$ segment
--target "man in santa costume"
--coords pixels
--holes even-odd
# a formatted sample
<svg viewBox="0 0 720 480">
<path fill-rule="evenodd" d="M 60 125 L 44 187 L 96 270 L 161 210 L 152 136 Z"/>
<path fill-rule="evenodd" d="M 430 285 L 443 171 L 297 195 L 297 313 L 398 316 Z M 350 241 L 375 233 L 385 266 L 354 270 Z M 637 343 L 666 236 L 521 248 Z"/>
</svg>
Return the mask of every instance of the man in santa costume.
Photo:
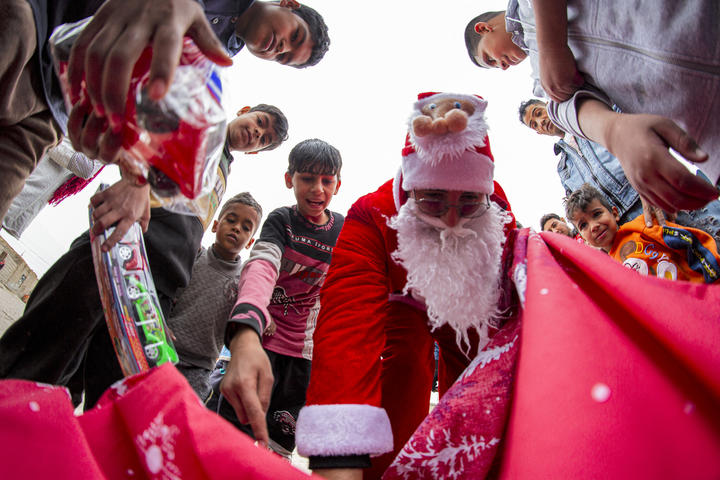
<svg viewBox="0 0 720 480">
<path fill-rule="evenodd" d="M 427 413 L 433 376 L 433 342 L 440 344 L 439 389 L 442 396 L 513 310 L 508 278 L 500 277 L 507 234 L 515 224 L 502 188 L 493 181 L 494 166 L 484 119 L 485 101 L 478 96 L 443 93 L 420 94 L 410 121 L 410 129 L 397 177 L 356 202 L 347 215 L 321 295 L 322 307 L 314 337 L 314 356 L 307 406 L 301 411 L 297 427 L 298 453 L 310 457 L 310 468 L 329 478 L 362 478 L 378 478 Z"/>
<path fill-rule="evenodd" d="M 678 479 L 720 479 L 720 287 L 638 276 L 601 252 L 586 248 L 567 237 L 526 229 L 503 232 L 504 214 L 492 206 L 482 215 L 470 205 L 473 194 L 488 194 L 492 168 L 482 173 L 482 154 L 491 159 L 486 138 L 481 147 L 459 151 L 437 146 L 463 143 L 462 110 L 472 117 L 484 104 L 466 105 L 474 98 L 446 96 L 420 98 L 399 177 L 358 201 L 348 213 L 321 296 L 322 308 L 315 333 L 315 352 L 307 405 L 300 413 L 296 434 L 299 453 L 309 456 L 314 472 L 331 479 L 380 478 L 386 480 L 588 478 Z M 434 337 L 441 344 L 440 402 L 410 436 L 426 409 L 432 374 L 430 348 Z M 473 360 L 448 389 L 466 359 L 463 347 Z M 386 462 L 402 447 L 389 469 Z M 497 183 L 491 198 L 500 201 Z"/>
</svg>

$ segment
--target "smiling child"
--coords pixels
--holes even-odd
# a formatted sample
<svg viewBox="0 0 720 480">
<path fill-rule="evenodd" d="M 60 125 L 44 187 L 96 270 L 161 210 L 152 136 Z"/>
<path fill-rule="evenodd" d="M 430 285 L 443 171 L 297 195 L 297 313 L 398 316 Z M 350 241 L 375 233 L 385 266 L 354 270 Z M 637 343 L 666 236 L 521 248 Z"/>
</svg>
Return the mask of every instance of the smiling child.
<svg viewBox="0 0 720 480">
<path fill-rule="evenodd" d="M 260 236 L 243 268 L 238 288 L 238 298 L 229 320 L 225 340 L 232 355 L 221 380 L 213 383 L 213 393 L 207 402 L 208 406 L 249 434 L 247 413 L 240 399 L 242 389 L 236 385 L 251 383 L 272 392 L 266 418 L 250 426 L 254 437 L 264 443 L 269 436 L 269 444 L 274 451 L 288 458 L 295 446 L 295 424 L 299 410 L 305 404 L 305 394 L 309 380 L 313 345 L 312 336 L 320 306 L 319 294 L 328 270 L 333 249 L 344 222 L 344 216 L 327 209 L 340 186 L 341 155 L 337 149 L 322 140 L 310 139 L 299 143 L 290 152 L 288 169 L 285 175 L 285 184 L 295 195 L 296 205 L 279 208 L 270 213 L 262 228 Z M 239 359 L 238 349 L 253 349 L 257 354 L 257 362 L 270 362 L 274 379 L 270 378 L 243 378 L 243 365 L 234 364 Z"/>
<path fill-rule="evenodd" d="M 643 275 L 649 275 L 672 280 L 684 280 L 699 283 L 714 283 L 720 278 L 720 259 L 716 243 L 712 236 L 701 230 L 668 222 L 663 225 L 654 224 L 650 227 L 646 226 L 644 215 L 640 215 L 633 220 L 618 227 L 619 216 L 616 208 L 610 206 L 607 200 L 597 189 L 586 183 L 566 198 L 566 214 L 589 245 L 601 249 L 619 262 Z"/>
</svg>

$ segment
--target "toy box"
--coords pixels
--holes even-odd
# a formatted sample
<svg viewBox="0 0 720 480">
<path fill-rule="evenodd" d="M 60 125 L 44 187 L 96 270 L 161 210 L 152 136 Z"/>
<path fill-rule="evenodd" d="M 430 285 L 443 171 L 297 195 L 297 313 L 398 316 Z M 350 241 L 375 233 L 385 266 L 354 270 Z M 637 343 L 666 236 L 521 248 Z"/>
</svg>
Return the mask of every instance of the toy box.
<svg viewBox="0 0 720 480">
<path fill-rule="evenodd" d="M 148 263 L 141 228 L 136 222 L 120 241 L 106 253 L 101 251 L 101 244 L 112 234 L 113 226 L 100 235 L 91 236 L 93 261 L 101 299 L 106 320 L 115 351 L 124 374 L 128 376 L 145 371 L 152 367 L 168 362 L 177 363 L 178 357 L 165 323 Z M 91 233 L 93 223 L 91 206 L 90 215 Z M 101 185 L 100 191 L 108 186 Z"/>
</svg>

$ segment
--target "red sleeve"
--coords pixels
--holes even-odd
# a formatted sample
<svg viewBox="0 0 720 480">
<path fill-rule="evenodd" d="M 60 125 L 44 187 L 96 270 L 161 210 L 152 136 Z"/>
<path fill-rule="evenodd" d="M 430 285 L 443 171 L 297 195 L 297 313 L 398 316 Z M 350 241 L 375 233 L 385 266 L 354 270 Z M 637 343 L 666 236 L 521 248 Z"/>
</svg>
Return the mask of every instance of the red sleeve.
<svg viewBox="0 0 720 480">
<path fill-rule="evenodd" d="M 501 185 L 496 181 L 494 181 L 494 193 L 490 197 L 491 200 L 497 204 L 504 210 L 512 217 L 512 221 L 505 226 L 505 230 L 506 234 L 511 230 L 517 228 L 516 220 L 512 211 L 511 206 L 503 189 Z"/>
<path fill-rule="evenodd" d="M 379 406 L 381 398 L 380 389 L 380 355 L 384 346 L 383 328 L 389 293 L 387 260 L 388 255 L 382 233 L 374 223 L 371 213 L 361 204 L 356 204 L 349 212 L 335 248 L 327 278 L 321 292 L 321 309 L 314 336 L 313 370 L 307 400 L 307 404 L 322 403 L 360 403 Z"/>
<path fill-rule="evenodd" d="M 392 433 L 387 415 L 381 407 L 381 369 L 380 356 L 385 345 L 384 326 L 387 320 L 389 288 L 388 253 L 385 218 L 376 210 L 372 194 L 361 199 L 350 209 L 334 250 L 331 265 L 321 293 L 321 309 L 313 339 L 314 343 L 313 364 L 306 406 L 301 412 L 297 427 L 297 445 L 303 455 L 321 455 L 325 456 L 381 453 L 392 450 Z"/>
</svg>

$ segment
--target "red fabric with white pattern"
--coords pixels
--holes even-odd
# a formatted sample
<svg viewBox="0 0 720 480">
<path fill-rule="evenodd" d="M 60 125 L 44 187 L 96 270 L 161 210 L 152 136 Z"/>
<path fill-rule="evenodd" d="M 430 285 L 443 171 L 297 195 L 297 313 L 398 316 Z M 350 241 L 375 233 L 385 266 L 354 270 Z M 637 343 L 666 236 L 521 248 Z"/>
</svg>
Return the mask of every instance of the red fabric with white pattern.
<svg viewBox="0 0 720 480">
<path fill-rule="evenodd" d="M 518 323 L 506 325 L 503 339 L 498 333 L 486 350 L 484 366 L 477 365 L 455 384 L 414 434 L 383 478 L 435 478 L 474 479 L 486 477 L 512 479 L 549 478 L 720 479 L 720 291 L 719 287 L 641 277 L 598 251 L 589 249 L 564 236 L 544 233 L 529 236 L 526 229 L 517 241 L 527 238 L 525 307 L 520 320 L 519 346 L 512 343 Z M 524 258 L 515 258 L 514 265 L 520 265 Z"/>
<path fill-rule="evenodd" d="M 126 379 L 106 392 L 95 408 L 78 417 L 74 417 L 72 405 L 65 389 L 21 380 L 0 381 L 0 450 L 4 453 L 0 465 L 0 478 L 7 479 L 158 479 L 219 479 L 234 478 L 275 480 L 280 479 L 305 479 L 309 477 L 275 454 L 254 446 L 253 441 L 219 416 L 204 407 L 182 375 L 170 363 Z"/>
</svg>

